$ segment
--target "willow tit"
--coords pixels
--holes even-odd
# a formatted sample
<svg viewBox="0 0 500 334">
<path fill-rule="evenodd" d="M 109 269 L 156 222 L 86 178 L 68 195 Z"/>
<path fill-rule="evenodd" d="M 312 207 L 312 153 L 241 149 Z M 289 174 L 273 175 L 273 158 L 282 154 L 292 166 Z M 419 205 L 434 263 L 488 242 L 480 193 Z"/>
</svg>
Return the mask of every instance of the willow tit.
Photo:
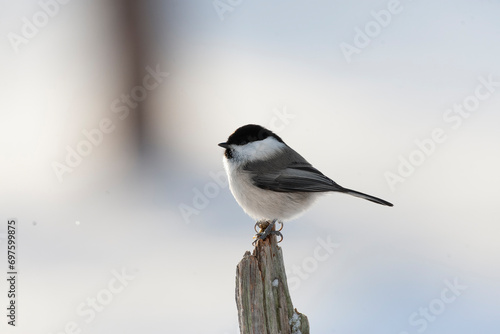
<svg viewBox="0 0 500 334">
<path fill-rule="evenodd" d="M 393 204 L 381 199 L 353 190 L 342 187 L 323 174 L 309 163 L 299 154 L 291 148 L 276 134 L 262 126 L 250 124 L 241 127 L 231 134 L 226 142 L 217 144 L 225 149 L 223 161 L 228 177 L 231 191 L 236 200 L 246 213 L 258 221 L 264 221 L 281 222 L 295 218 L 307 210 L 318 196 L 323 193 L 332 191 L 344 193 L 365 199 L 382 205 L 393 206 Z"/>
</svg>

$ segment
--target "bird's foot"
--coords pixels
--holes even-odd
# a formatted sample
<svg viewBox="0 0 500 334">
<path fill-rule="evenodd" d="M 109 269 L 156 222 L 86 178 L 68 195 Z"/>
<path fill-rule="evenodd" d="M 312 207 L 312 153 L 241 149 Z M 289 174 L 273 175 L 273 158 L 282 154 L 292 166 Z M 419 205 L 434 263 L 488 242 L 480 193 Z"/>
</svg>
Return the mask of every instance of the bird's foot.
<svg viewBox="0 0 500 334">
<path fill-rule="evenodd" d="M 264 240 L 269 236 L 271 235 L 275 235 L 280 238 L 278 241 L 278 243 L 282 241 L 283 240 L 283 236 L 281 232 L 280 232 L 283 228 L 283 223 L 281 222 L 276 219 L 272 220 L 274 221 L 260 221 L 255 224 L 254 228 L 257 233 L 254 237 L 255 241 L 251 244 L 255 246 L 259 239 L 260 240 Z M 277 230 L 275 230 L 275 226 L 276 222 L 280 224 L 280 228 Z M 256 230 L 258 226 L 259 230 Z"/>
</svg>

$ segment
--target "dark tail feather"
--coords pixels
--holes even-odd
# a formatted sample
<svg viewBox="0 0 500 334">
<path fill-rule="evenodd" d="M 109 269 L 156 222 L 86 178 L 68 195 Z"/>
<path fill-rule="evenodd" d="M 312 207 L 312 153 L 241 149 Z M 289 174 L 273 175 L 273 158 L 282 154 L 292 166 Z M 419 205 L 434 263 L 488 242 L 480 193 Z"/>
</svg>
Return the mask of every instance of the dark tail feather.
<svg viewBox="0 0 500 334">
<path fill-rule="evenodd" d="M 352 195 L 353 196 L 354 196 L 368 200 L 379 204 L 388 206 L 392 207 L 394 205 L 392 204 L 379 198 L 369 195 L 353 190 L 345 188 L 344 187 L 342 192 Z"/>
</svg>

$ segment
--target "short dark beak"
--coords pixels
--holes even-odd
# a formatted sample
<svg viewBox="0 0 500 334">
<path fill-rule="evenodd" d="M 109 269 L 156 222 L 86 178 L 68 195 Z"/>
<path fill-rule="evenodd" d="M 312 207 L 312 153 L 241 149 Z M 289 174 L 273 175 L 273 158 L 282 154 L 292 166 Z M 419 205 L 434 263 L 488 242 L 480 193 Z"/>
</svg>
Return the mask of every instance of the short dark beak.
<svg viewBox="0 0 500 334">
<path fill-rule="evenodd" d="M 228 144 L 225 142 L 221 143 L 220 143 L 217 145 L 226 149 L 229 148 L 229 144 Z"/>
</svg>

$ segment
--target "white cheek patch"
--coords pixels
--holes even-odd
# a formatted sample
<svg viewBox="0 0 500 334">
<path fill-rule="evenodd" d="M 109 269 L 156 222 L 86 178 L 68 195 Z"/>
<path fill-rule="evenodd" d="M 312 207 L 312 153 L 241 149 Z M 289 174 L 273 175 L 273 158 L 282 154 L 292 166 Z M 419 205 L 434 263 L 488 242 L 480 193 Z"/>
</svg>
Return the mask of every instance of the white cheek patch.
<svg viewBox="0 0 500 334">
<path fill-rule="evenodd" d="M 282 151 L 286 145 L 272 137 L 269 137 L 263 140 L 251 142 L 245 145 L 241 146 L 234 145 L 233 147 L 235 154 L 235 158 L 242 160 L 263 160 L 271 157 Z"/>
</svg>

